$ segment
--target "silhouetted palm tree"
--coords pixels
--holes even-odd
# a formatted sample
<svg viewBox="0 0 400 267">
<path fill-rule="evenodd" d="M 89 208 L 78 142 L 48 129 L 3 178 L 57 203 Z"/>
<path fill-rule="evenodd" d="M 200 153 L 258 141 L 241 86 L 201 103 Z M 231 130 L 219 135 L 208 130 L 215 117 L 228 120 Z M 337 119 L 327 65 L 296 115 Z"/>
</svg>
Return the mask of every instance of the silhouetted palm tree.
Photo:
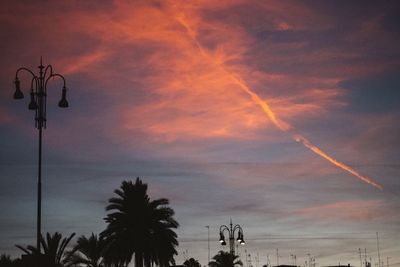
<svg viewBox="0 0 400 267">
<path fill-rule="evenodd" d="M 147 192 L 147 186 L 138 177 L 135 183 L 124 181 L 119 189 L 114 192 L 119 196 L 110 199 L 106 211 L 113 211 L 108 214 L 105 220 L 108 224 L 106 229 L 100 235 L 105 238 L 108 244 L 105 255 L 107 263 L 114 262 L 115 266 L 127 265 L 132 259 L 133 255 L 135 259 L 135 267 L 141 267 L 144 265 L 147 267 L 154 263 L 162 267 L 174 263 L 173 256 L 177 254 L 175 247 L 178 245 L 177 236 L 173 229 L 178 227 L 178 224 L 173 217 L 174 211 L 168 207 L 169 201 L 166 199 L 158 199 L 151 202 Z"/>
<path fill-rule="evenodd" d="M 191 258 L 189 259 L 184 261 L 183 265 L 187 267 L 201 267 L 201 265 L 198 261 L 193 258 Z"/>
<path fill-rule="evenodd" d="M 209 266 L 214 267 L 234 267 L 238 265 L 241 266 L 244 264 L 239 260 L 237 255 L 232 255 L 231 253 L 222 251 L 219 251 L 219 253 L 213 257 L 213 262 L 212 260 L 209 264 Z"/>
<path fill-rule="evenodd" d="M 92 233 L 92 235 L 88 238 L 82 235 L 77 241 L 77 243 L 69 254 L 70 254 L 69 261 L 69 265 L 77 265 L 89 267 L 104 267 L 103 254 L 106 243 L 105 243 L 104 239 L 100 238 L 96 235 Z"/>
<path fill-rule="evenodd" d="M 59 267 L 68 266 L 67 262 L 69 262 L 69 257 L 70 257 L 69 253 L 65 253 L 65 250 L 68 244 L 75 235 L 73 232 L 68 238 L 62 238 L 62 234 L 55 232 L 53 236 L 48 233 L 46 234 L 46 241 L 41 234 L 40 241 L 43 251 L 40 258 L 41 264 L 43 266 Z M 38 251 L 36 247 L 29 245 L 25 248 L 19 245 L 15 245 L 27 254 L 31 258 L 37 257 Z"/>
</svg>

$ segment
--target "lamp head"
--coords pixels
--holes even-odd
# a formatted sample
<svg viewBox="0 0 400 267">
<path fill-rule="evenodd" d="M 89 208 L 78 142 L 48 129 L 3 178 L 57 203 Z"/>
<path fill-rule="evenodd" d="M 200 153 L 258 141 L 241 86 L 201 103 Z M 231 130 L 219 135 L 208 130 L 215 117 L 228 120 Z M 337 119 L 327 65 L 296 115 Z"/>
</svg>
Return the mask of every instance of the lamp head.
<svg viewBox="0 0 400 267">
<path fill-rule="evenodd" d="M 28 108 L 30 109 L 28 110 L 35 110 L 39 107 L 38 106 L 36 102 L 33 90 L 32 90 L 30 94 L 30 98 L 31 98 Z"/>
<path fill-rule="evenodd" d="M 241 245 L 245 245 L 246 244 L 242 236 L 242 240 L 240 242 Z"/>
<path fill-rule="evenodd" d="M 62 108 L 66 108 L 70 105 L 69 104 L 66 98 L 66 87 L 63 87 L 62 92 L 62 97 L 58 104 L 59 107 Z"/>
<path fill-rule="evenodd" d="M 20 89 L 20 82 L 18 78 L 16 77 L 14 82 L 15 86 L 15 90 L 16 89 L 13 96 L 14 99 L 23 99 L 24 97 L 24 96 L 21 90 Z"/>
<path fill-rule="evenodd" d="M 219 241 L 223 246 L 224 244 L 225 243 L 226 245 L 224 236 L 222 232 L 220 232 L 220 237 Z"/>
<path fill-rule="evenodd" d="M 225 239 L 222 243 L 221 241 L 221 245 L 224 246 L 226 245 Z"/>
<path fill-rule="evenodd" d="M 239 244 L 242 240 L 242 234 L 240 231 L 237 238 L 237 242 L 239 242 Z"/>
</svg>

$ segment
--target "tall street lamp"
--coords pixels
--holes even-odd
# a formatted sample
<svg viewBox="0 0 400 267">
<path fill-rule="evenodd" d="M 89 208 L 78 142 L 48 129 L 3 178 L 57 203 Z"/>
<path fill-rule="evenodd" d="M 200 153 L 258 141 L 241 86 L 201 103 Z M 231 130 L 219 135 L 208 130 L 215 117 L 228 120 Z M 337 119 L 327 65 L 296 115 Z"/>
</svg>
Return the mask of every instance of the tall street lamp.
<svg viewBox="0 0 400 267">
<path fill-rule="evenodd" d="M 229 236 L 229 241 L 230 251 L 231 255 L 235 255 L 235 236 L 235 232 L 237 232 L 237 242 L 242 245 L 246 244 L 245 243 L 243 235 L 243 231 L 242 227 L 238 224 L 234 225 L 233 227 L 232 220 L 231 218 L 229 227 L 225 225 L 221 225 L 220 228 L 220 237 L 219 241 L 222 245 L 226 245 L 224 233 L 224 231 L 227 231 Z"/>
<path fill-rule="evenodd" d="M 66 98 L 66 91 L 67 91 L 65 78 L 60 74 L 54 73 L 51 65 L 43 66 L 41 57 L 39 69 L 39 75 L 37 75 L 32 71 L 25 67 L 21 67 L 16 71 L 14 83 L 15 83 L 15 88 L 14 99 L 23 99 L 24 97 L 23 93 L 20 88 L 20 81 L 18 77 L 18 74 L 23 71 L 27 72 L 31 74 L 30 93 L 30 102 L 28 106 L 29 110 L 35 111 L 35 126 L 39 132 L 38 161 L 37 199 L 37 248 L 39 255 L 41 250 L 40 242 L 41 230 L 41 177 L 42 173 L 41 169 L 42 165 L 42 132 L 43 128 L 46 128 L 46 106 L 47 86 L 49 81 L 54 78 L 59 78 L 63 81 L 63 85 L 61 99 L 57 105 L 61 108 L 67 108 L 69 104 Z"/>
</svg>

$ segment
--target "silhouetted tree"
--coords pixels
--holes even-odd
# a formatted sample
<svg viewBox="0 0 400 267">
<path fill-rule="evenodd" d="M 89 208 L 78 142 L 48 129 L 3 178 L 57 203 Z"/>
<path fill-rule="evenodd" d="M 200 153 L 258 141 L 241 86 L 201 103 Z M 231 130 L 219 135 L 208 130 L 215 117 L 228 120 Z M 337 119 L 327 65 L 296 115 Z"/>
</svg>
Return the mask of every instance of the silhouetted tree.
<svg viewBox="0 0 400 267">
<path fill-rule="evenodd" d="M 77 265 L 89 267 L 104 267 L 103 254 L 106 244 L 103 238 L 98 238 L 94 233 L 88 238 L 82 235 L 77 241 L 77 243 L 74 247 L 69 253 L 69 265 Z"/>
<path fill-rule="evenodd" d="M 0 257 L 0 267 L 9 267 L 13 265 L 13 261 L 10 256 L 11 255 L 2 254 Z"/>
<path fill-rule="evenodd" d="M 47 233 L 46 240 L 40 235 L 40 242 L 44 252 L 40 254 L 40 260 L 41 266 L 58 267 L 68 266 L 69 258 L 70 257 L 69 253 L 65 253 L 65 250 L 68 244 L 75 235 L 73 232 L 68 238 L 62 238 L 62 234 L 56 232 L 52 235 L 49 234 L 51 233 Z M 37 248 L 33 246 L 29 245 L 25 248 L 19 245 L 15 245 L 27 254 L 28 257 L 26 257 L 34 260 L 39 255 Z"/>
<path fill-rule="evenodd" d="M 201 265 L 198 261 L 193 258 L 191 258 L 189 259 L 184 261 L 183 265 L 187 267 L 201 267 Z"/>
<path fill-rule="evenodd" d="M 126 265 L 132 260 L 133 254 L 135 259 L 135 267 L 140 267 L 144 266 L 149 267 L 154 263 L 162 267 L 174 264 L 173 256 L 177 254 L 175 247 L 178 245 L 177 236 L 173 229 L 178 227 L 177 221 L 173 218 L 174 212 L 168 205 L 169 201 L 163 198 L 151 201 L 147 193 L 147 185 L 137 178 L 135 183 L 124 181 L 119 189 L 115 190 L 117 197 L 111 198 L 105 210 L 110 211 L 105 220 L 108 224 L 106 229 L 99 236 L 106 238 L 107 246 L 105 257 L 107 263 L 114 263 L 114 266 L 121 266 Z"/>
<path fill-rule="evenodd" d="M 238 265 L 241 266 L 244 264 L 239 260 L 237 255 L 232 255 L 231 253 L 222 251 L 219 251 L 219 253 L 213 257 L 213 261 L 210 261 L 209 264 L 210 267 L 234 267 Z"/>
</svg>

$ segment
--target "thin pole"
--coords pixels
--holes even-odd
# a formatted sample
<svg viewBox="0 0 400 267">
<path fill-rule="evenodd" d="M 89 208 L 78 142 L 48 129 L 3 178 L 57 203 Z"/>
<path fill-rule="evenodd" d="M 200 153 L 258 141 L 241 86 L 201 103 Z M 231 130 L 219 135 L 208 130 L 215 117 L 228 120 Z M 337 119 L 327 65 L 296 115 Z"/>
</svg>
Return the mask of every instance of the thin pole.
<svg viewBox="0 0 400 267">
<path fill-rule="evenodd" d="M 40 243 L 41 229 L 41 194 L 42 196 L 41 188 L 42 190 L 41 181 L 41 175 L 42 155 L 42 127 L 40 127 L 39 130 L 39 149 L 38 170 L 38 174 L 37 193 L 38 191 L 37 200 L 37 249 L 40 255 L 41 249 Z"/>
<path fill-rule="evenodd" d="M 278 267 L 279 265 L 279 251 L 277 247 L 276 251 L 277 265 Z"/>
<path fill-rule="evenodd" d="M 379 244 L 379 239 L 378 232 L 376 232 L 377 243 L 378 257 L 378 267 L 381 267 L 380 251 Z"/>
<path fill-rule="evenodd" d="M 257 252 L 257 262 L 256 260 L 257 265 L 255 266 L 259 267 L 259 252 Z"/>
<path fill-rule="evenodd" d="M 40 241 L 41 235 L 41 213 L 42 191 L 42 132 L 44 120 L 44 104 L 45 104 L 44 100 L 45 94 L 43 70 L 44 67 L 42 63 L 42 57 L 41 57 L 39 69 L 39 73 L 40 75 L 39 80 L 39 84 L 38 101 L 39 99 L 38 108 L 38 117 L 39 137 L 38 160 L 38 185 L 37 192 L 38 190 L 37 203 L 38 207 L 37 208 L 37 249 L 40 257 L 41 249 Z M 38 261 L 40 265 L 40 259 Z"/>
<path fill-rule="evenodd" d="M 207 239 L 208 245 L 207 244 L 208 248 L 208 264 L 210 261 L 210 227 L 209 225 L 205 226 L 207 227 L 208 233 Z"/>
<path fill-rule="evenodd" d="M 232 219 L 230 219 L 230 224 L 229 239 L 230 251 L 231 255 L 235 256 L 234 240 L 234 232 L 233 228 Z"/>
<path fill-rule="evenodd" d="M 361 248 L 359 248 L 359 252 L 360 262 L 360 267 L 364 267 L 362 265 L 362 259 Z"/>
</svg>

